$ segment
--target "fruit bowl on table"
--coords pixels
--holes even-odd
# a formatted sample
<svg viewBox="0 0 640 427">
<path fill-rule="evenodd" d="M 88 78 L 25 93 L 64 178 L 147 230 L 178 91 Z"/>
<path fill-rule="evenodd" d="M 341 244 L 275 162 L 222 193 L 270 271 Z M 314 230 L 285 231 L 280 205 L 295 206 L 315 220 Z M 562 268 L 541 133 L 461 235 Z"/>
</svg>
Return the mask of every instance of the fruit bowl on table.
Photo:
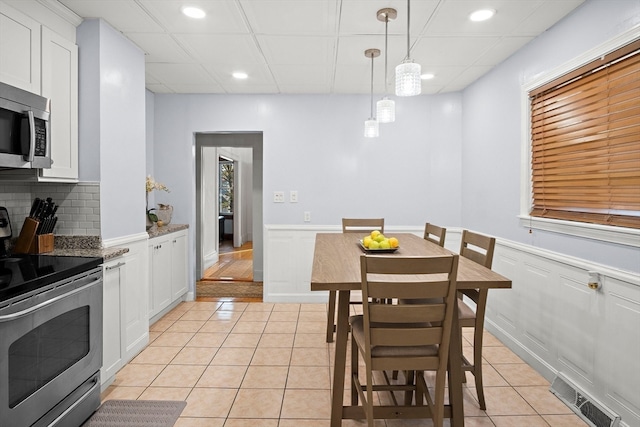
<svg viewBox="0 0 640 427">
<path fill-rule="evenodd" d="M 379 248 L 371 249 L 365 246 L 362 240 L 359 240 L 358 245 L 359 243 L 360 248 L 367 253 L 373 254 L 376 253 L 392 253 L 398 250 L 399 246 L 391 248 Z"/>
</svg>

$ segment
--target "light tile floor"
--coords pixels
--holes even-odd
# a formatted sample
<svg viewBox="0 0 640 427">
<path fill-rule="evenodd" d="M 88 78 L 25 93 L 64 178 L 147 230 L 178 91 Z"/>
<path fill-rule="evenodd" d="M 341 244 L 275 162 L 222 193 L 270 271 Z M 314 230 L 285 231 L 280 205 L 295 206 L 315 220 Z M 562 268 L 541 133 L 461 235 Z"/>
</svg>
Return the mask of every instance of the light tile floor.
<svg viewBox="0 0 640 427">
<path fill-rule="evenodd" d="M 325 342 L 326 304 L 284 304 L 198 301 L 182 303 L 151 326 L 149 345 L 117 374 L 114 382 L 103 394 L 103 400 L 118 399 L 186 400 L 187 404 L 176 427 L 244 427 L 324 427 L 329 425 L 330 409 L 330 391 L 334 346 Z M 464 388 L 465 425 L 470 427 L 545 426 L 587 426 L 584 422 L 550 392 L 548 382 L 493 336 L 485 331 L 484 376 L 487 411 L 479 410 L 471 373 Z M 375 426 L 430 426 L 432 421 L 379 420 Z M 470 357 L 472 336 L 464 333 L 464 351 Z M 367 425 L 359 421 L 342 421 L 345 427 Z M 349 402 L 349 381 L 345 385 L 345 402 Z"/>
</svg>

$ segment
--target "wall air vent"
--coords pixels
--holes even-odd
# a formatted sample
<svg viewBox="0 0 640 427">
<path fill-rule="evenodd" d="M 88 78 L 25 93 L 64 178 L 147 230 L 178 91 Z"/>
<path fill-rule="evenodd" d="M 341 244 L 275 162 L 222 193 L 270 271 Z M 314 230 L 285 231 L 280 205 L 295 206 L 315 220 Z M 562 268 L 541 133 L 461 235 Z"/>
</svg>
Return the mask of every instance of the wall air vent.
<svg viewBox="0 0 640 427">
<path fill-rule="evenodd" d="M 590 426 L 595 427 L 618 427 L 620 422 L 620 417 L 600 403 L 585 394 L 565 378 L 560 375 L 556 377 L 551 385 L 550 390 L 582 419 Z"/>
</svg>

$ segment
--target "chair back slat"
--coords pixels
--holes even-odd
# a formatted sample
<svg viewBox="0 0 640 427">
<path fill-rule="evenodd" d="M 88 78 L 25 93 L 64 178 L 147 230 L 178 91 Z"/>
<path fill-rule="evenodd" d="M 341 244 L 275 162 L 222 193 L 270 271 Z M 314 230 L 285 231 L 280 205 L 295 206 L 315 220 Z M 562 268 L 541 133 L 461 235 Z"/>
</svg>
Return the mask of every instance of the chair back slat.
<svg viewBox="0 0 640 427">
<path fill-rule="evenodd" d="M 486 267 L 490 269 L 492 265 L 495 243 L 495 238 L 472 232 L 467 230 L 463 230 L 460 251 L 460 255 Z"/>
<path fill-rule="evenodd" d="M 446 234 L 446 228 L 440 227 L 426 222 L 424 234 L 424 239 L 432 242 L 439 245 L 439 246 L 444 247 L 445 240 Z"/>
<path fill-rule="evenodd" d="M 385 274 L 401 276 L 418 275 L 431 275 L 439 273 L 449 273 L 451 268 L 451 261 L 450 256 L 434 256 L 430 257 L 410 256 L 399 257 L 395 255 L 391 256 L 370 255 L 369 258 L 376 261 L 368 263 L 368 274 Z M 422 260 L 417 263 L 416 260 Z"/>
<path fill-rule="evenodd" d="M 441 327 L 429 327 L 425 328 L 417 328 L 413 329 L 401 328 L 372 328 L 371 333 L 371 345 L 375 346 L 414 347 L 430 345 L 437 345 L 441 343 L 443 331 Z"/>
<path fill-rule="evenodd" d="M 439 304 L 403 304 L 399 306 L 395 306 L 392 304 L 369 304 L 370 323 L 374 323 L 387 324 L 391 327 L 394 323 L 402 324 L 432 322 L 440 321 L 444 318 L 446 306 L 443 302 Z"/>
<path fill-rule="evenodd" d="M 446 297 L 448 291 L 449 281 L 436 281 L 434 282 L 369 282 L 369 296 L 373 298 L 377 298 L 381 299 L 388 298 L 417 299 L 434 298 Z"/>
<path fill-rule="evenodd" d="M 370 232 L 374 230 L 378 230 L 382 233 L 384 233 L 384 218 L 342 218 L 342 229 L 343 233 L 363 233 Z"/>
</svg>

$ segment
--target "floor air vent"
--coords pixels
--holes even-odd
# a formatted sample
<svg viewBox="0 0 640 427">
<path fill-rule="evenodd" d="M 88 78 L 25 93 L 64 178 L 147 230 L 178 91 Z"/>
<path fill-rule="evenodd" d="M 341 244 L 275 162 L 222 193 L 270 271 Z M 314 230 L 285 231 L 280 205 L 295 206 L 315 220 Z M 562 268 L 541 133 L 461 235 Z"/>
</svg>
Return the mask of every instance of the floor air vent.
<svg viewBox="0 0 640 427">
<path fill-rule="evenodd" d="M 579 391 L 576 386 L 563 377 L 557 376 L 550 387 L 550 391 L 553 393 L 575 412 L 580 417 L 591 426 L 596 427 L 619 427 L 620 417 L 605 407 Z"/>
</svg>

